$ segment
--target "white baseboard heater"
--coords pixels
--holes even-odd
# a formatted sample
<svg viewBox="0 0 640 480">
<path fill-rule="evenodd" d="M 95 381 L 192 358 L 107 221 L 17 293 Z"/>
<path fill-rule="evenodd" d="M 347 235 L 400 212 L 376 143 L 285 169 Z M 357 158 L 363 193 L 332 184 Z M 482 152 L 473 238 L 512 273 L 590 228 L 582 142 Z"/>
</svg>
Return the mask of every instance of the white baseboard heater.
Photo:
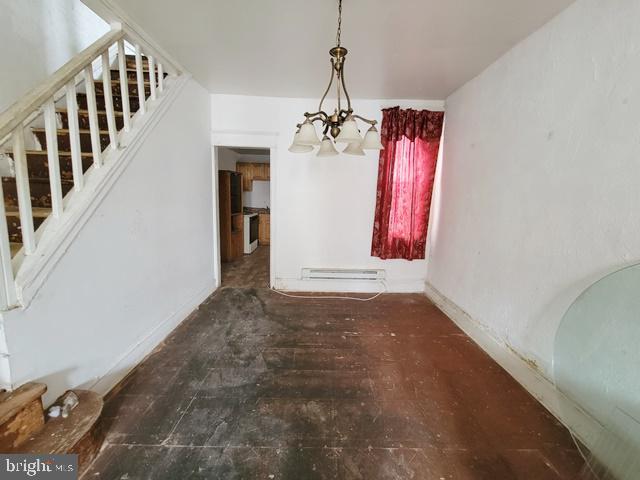
<svg viewBox="0 0 640 480">
<path fill-rule="evenodd" d="M 385 270 L 369 269 L 341 269 L 319 268 L 302 268 L 302 280 L 347 280 L 370 281 L 375 281 L 384 280 L 385 276 Z"/>
</svg>

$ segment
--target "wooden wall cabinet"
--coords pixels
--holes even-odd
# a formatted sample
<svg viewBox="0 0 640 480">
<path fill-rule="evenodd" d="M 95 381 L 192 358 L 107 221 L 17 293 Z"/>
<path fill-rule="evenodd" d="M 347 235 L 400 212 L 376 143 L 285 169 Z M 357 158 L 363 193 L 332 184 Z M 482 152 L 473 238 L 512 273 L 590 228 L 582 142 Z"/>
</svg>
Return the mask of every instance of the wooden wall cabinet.
<svg viewBox="0 0 640 480">
<path fill-rule="evenodd" d="M 252 191 L 252 174 L 249 168 L 249 164 L 237 162 L 236 167 L 236 171 L 242 175 L 242 191 Z"/>
<path fill-rule="evenodd" d="M 242 197 L 242 174 L 231 171 L 219 171 L 219 206 L 221 262 L 229 262 L 235 260 L 243 256 L 243 245 L 244 239 L 243 235 L 244 223 Z"/>
<path fill-rule="evenodd" d="M 253 181 L 255 180 L 270 181 L 270 164 L 266 163 L 237 162 L 236 167 L 236 172 L 241 173 L 243 177 L 243 191 L 252 191 Z"/>
<path fill-rule="evenodd" d="M 270 245 L 270 214 L 266 213 L 259 213 L 259 230 L 258 239 L 259 245 Z"/>
</svg>

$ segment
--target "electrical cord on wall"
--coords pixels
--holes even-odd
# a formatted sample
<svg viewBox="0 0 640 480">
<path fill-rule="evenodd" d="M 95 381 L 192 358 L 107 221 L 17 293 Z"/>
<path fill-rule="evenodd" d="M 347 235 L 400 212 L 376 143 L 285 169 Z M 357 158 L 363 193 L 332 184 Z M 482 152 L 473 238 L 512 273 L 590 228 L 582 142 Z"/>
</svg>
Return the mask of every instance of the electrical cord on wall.
<svg viewBox="0 0 640 480">
<path fill-rule="evenodd" d="M 384 289 L 383 291 L 379 292 L 372 296 L 367 298 L 362 298 L 345 296 L 329 295 L 320 295 L 316 296 L 306 295 L 297 295 L 289 294 L 271 287 L 271 290 L 283 296 L 291 298 L 304 299 L 329 299 L 348 300 L 359 301 L 364 302 L 373 300 L 385 293 L 387 293 L 387 288 L 386 283 L 382 280 L 378 280 L 382 285 Z"/>
</svg>

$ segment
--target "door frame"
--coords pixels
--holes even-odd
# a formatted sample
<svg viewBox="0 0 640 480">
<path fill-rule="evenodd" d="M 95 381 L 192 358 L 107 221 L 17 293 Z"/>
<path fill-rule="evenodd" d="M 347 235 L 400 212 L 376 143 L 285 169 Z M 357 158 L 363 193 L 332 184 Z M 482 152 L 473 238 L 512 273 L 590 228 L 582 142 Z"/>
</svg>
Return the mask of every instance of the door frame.
<svg viewBox="0 0 640 480">
<path fill-rule="evenodd" d="M 260 148 L 269 149 L 270 153 L 270 258 L 269 272 L 271 289 L 275 286 L 276 249 L 274 247 L 277 243 L 277 198 L 276 194 L 277 176 L 277 156 L 278 134 L 274 132 L 228 131 L 214 131 L 211 138 L 212 158 L 212 183 L 214 214 L 213 224 L 214 252 L 214 271 L 216 288 L 221 287 L 221 261 L 219 228 L 218 181 L 218 147 Z"/>
</svg>

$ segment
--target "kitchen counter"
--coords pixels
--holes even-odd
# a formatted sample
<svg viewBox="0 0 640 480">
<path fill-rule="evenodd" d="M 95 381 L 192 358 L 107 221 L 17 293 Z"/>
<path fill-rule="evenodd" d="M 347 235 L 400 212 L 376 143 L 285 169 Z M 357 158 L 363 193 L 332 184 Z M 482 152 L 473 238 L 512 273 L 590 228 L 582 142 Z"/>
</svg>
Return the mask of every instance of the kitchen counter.
<svg viewBox="0 0 640 480">
<path fill-rule="evenodd" d="M 247 214 L 255 214 L 253 213 L 262 214 L 270 214 L 270 209 L 268 208 L 250 207 L 246 207 L 246 205 L 243 209 L 243 213 L 246 215 Z"/>
</svg>

